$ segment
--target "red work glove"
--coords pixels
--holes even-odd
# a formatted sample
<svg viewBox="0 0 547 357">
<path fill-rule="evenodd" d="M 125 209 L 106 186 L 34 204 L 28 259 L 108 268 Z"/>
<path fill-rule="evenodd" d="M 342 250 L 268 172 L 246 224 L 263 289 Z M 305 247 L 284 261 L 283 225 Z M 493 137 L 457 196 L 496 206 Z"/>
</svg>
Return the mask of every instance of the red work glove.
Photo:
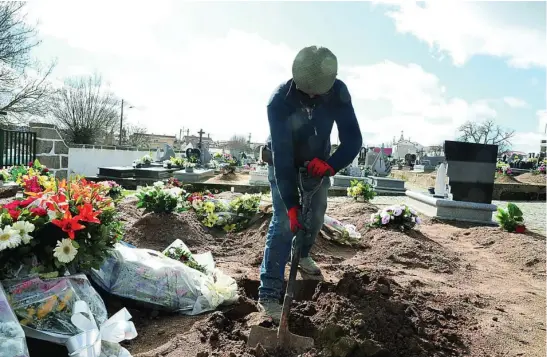
<svg viewBox="0 0 547 357">
<path fill-rule="evenodd" d="M 290 225 L 290 230 L 294 233 L 296 233 L 299 229 L 303 229 L 303 227 L 299 221 L 300 206 L 295 206 L 289 209 L 287 214 L 289 219 Z"/>
<path fill-rule="evenodd" d="M 322 177 L 327 175 L 327 173 L 331 176 L 335 174 L 334 170 L 329 164 L 322 160 L 317 158 L 313 158 L 308 165 L 308 173 L 312 176 L 318 177 Z"/>
</svg>

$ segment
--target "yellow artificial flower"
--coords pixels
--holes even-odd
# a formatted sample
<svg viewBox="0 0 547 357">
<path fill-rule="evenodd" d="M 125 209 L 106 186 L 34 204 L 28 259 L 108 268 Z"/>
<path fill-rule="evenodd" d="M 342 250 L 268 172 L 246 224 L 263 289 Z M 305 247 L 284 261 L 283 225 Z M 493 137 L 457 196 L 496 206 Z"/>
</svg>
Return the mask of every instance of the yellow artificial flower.
<svg viewBox="0 0 547 357">
<path fill-rule="evenodd" d="M 54 308 L 57 301 L 57 296 L 52 296 L 47 299 L 47 301 L 38 309 L 37 316 L 40 319 L 44 317 L 50 313 L 53 309 Z"/>
</svg>

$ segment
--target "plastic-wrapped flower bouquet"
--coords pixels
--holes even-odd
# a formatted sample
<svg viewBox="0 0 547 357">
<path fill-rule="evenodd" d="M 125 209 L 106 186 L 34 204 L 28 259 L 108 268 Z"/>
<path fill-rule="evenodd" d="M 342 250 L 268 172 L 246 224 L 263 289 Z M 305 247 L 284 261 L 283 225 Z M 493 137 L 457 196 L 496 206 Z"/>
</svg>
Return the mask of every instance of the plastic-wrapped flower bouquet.
<svg viewBox="0 0 547 357">
<path fill-rule="evenodd" d="M 416 225 L 422 223 L 416 211 L 404 204 L 400 204 L 387 207 L 371 215 L 369 226 L 377 228 L 384 228 L 393 227 L 401 230 L 402 231 L 413 229 Z"/>
</svg>

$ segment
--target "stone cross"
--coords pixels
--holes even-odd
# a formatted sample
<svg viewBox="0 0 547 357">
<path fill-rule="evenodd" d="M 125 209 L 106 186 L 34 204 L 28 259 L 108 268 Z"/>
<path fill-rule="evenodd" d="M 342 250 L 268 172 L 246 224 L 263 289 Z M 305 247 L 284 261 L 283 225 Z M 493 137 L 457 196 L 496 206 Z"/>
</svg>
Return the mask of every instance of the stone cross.
<svg viewBox="0 0 547 357">
<path fill-rule="evenodd" d="M 198 131 L 199 136 L 199 140 L 198 147 L 200 149 L 202 149 L 202 142 L 203 134 L 204 134 L 206 133 L 202 130 L 204 129 L 200 129 L 199 133 Z"/>
</svg>

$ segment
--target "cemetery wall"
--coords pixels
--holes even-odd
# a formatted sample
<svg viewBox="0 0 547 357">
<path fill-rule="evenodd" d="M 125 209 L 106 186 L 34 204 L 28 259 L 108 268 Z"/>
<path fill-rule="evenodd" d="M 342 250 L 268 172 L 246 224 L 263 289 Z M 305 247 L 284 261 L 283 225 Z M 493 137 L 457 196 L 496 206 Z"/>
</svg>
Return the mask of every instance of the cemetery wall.
<svg viewBox="0 0 547 357">
<path fill-rule="evenodd" d="M 51 124 L 41 123 L 30 123 L 29 126 L 31 131 L 36 133 L 36 157 L 42 164 L 46 165 L 57 178 L 66 178 L 68 173 L 69 161 L 69 148 L 64 141 L 55 126 Z"/>
<path fill-rule="evenodd" d="M 130 166 L 135 159 L 138 159 L 145 155 L 149 154 L 155 158 L 155 152 L 147 150 L 139 150 L 135 148 L 127 147 L 104 146 L 98 145 L 70 145 L 68 156 L 68 170 L 69 174 L 74 174 L 83 175 L 87 177 L 97 175 L 99 167 L 126 166 Z"/>
</svg>

